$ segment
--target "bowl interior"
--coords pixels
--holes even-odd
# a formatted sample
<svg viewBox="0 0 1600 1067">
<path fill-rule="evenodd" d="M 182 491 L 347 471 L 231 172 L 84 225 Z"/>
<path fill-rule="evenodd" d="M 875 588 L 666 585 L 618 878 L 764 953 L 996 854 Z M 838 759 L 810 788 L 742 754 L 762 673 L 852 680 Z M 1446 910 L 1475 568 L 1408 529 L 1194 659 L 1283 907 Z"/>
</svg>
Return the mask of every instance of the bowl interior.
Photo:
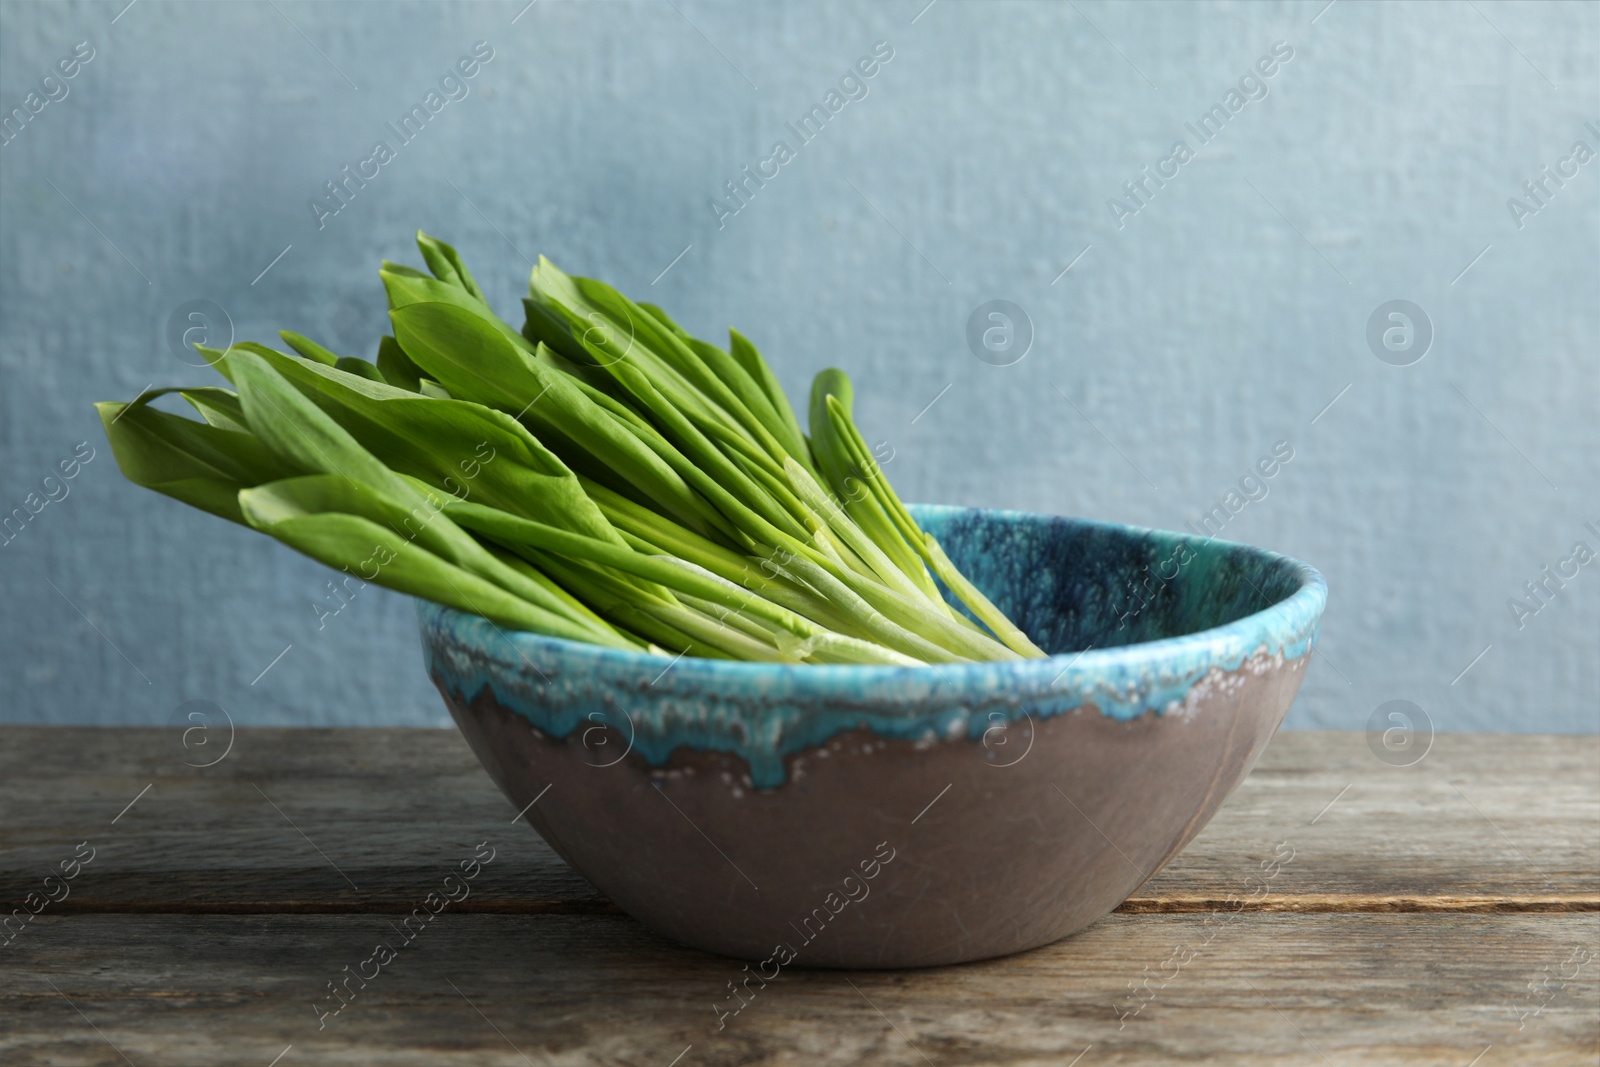
<svg viewBox="0 0 1600 1067">
<path fill-rule="evenodd" d="M 1180 637 L 1232 623 L 1277 604 L 1296 593 L 1308 580 L 1308 568 L 1292 559 L 1247 546 L 1170 532 L 1033 514 L 914 504 L 910 509 L 926 531 L 935 536 L 957 567 L 1047 653 L 1054 655 Z"/>
</svg>

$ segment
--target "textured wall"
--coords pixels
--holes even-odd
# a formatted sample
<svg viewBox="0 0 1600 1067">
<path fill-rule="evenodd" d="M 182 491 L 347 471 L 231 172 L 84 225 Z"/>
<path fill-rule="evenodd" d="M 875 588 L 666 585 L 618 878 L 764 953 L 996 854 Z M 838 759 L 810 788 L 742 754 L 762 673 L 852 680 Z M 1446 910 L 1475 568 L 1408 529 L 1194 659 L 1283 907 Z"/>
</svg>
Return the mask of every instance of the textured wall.
<svg viewBox="0 0 1600 1067">
<path fill-rule="evenodd" d="M 1583 542 L 1599 551 L 1600 160 L 1579 163 L 1575 142 L 1600 152 L 1600 8 L 1593 4 L 1101 4 L 906 2 L 856 6 L 681 4 L 406 5 L 22 3 L 0 5 L 0 110 L 38 108 L 0 150 L 0 510 L 23 506 L 81 440 L 97 450 L 0 552 L 4 720 L 162 723 L 187 699 L 211 699 L 249 723 L 442 723 L 443 711 L 421 674 L 411 605 L 373 588 L 317 629 L 325 571 L 276 545 L 122 482 L 89 405 L 158 383 L 205 382 L 167 343 L 173 311 L 196 299 L 224 308 L 238 337 L 267 340 L 284 326 L 369 357 L 385 322 L 379 258 L 418 262 L 409 237 L 419 226 L 457 244 L 508 316 L 538 252 L 663 304 L 697 333 L 737 324 L 764 347 L 793 393 L 830 363 L 852 370 L 863 428 L 896 449 L 889 471 L 907 499 L 1014 507 L 1181 528 L 1221 502 L 1225 536 L 1282 550 L 1320 566 L 1332 589 L 1321 648 L 1290 723 L 1360 729 L 1384 700 L 1414 700 L 1440 729 L 1591 731 L 1600 723 L 1600 561 L 1584 566 L 1542 606 L 1523 589 Z M 494 57 L 404 146 L 386 130 L 481 40 Z M 322 225 L 308 200 L 387 140 L 395 157 Z M 1009 351 L 968 345 L 968 318 L 988 300 L 1009 300 L 1026 313 Z M 832 101 L 844 105 L 808 144 L 788 129 L 881 42 L 892 57 Z M 1382 304 L 1403 298 L 1423 309 L 1408 351 L 1369 346 L 1368 321 Z M 778 171 L 737 210 L 722 188 L 747 165 Z M 1279 441 L 1294 455 L 1273 477 L 1226 496 Z M 1577 173 L 1535 201 L 1521 187 L 1545 167 Z M 1191 127 L 1216 103 L 1228 120 L 1205 144 Z M 75 77 L 39 86 L 64 58 Z"/>
</svg>

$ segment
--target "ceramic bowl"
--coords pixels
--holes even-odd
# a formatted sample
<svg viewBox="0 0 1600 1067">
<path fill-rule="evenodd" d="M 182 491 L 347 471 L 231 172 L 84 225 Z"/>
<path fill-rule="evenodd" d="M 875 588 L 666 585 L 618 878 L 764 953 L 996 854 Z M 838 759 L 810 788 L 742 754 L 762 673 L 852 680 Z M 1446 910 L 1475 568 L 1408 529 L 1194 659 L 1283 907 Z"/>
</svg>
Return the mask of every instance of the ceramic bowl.
<svg viewBox="0 0 1600 1067">
<path fill-rule="evenodd" d="M 1016 952 L 1063 938 L 1111 912 L 1199 832 L 1254 764 L 1292 702 L 1316 638 L 1327 586 L 1312 567 L 1262 549 L 1146 529 L 1011 512 L 922 506 L 912 510 L 966 575 L 1052 657 L 937 667 L 804 666 L 662 657 L 507 631 L 485 619 L 423 602 L 420 611 L 426 666 L 472 749 L 514 806 L 563 858 L 631 916 L 679 943 L 773 967 L 903 967 L 955 963 Z"/>
</svg>

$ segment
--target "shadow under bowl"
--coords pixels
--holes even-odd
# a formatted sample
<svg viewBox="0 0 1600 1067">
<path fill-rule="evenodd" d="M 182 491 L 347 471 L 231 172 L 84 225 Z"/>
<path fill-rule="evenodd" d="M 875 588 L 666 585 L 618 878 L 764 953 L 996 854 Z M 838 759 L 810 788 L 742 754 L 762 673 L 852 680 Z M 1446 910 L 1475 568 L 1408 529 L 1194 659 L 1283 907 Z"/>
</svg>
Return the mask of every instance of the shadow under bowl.
<svg viewBox="0 0 1600 1067">
<path fill-rule="evenodd" d="M 1197 834 L 1249 771 L 1291 705 L 1315 640 L 1327 592 L 1322 576 L 1305 564 L 1264 550 L 1168 532 L 1015 512 L 920 506 L 911 510 L 962 571 L 1051 657 L 927 667 L 821 666 L 665 658 L 502 629 L 488 620 L 423 601 L 420 612 L 426 667 L 472 749 L 500 788 L 556 852 L 632 917 L 682 944 L 772 966 L 879 968 L 948 964 L 1017 952 L 1068 936 L 1112 911 Z"/>
</svg>

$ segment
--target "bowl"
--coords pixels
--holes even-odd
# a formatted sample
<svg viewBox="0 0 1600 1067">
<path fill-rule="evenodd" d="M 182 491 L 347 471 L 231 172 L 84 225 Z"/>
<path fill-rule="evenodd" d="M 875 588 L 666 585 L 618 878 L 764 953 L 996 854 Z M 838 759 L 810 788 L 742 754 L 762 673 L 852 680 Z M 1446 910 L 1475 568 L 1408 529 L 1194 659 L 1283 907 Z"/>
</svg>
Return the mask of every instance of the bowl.
<svg viewBox="0 0 1600 1067">
<path fill-rule="evenodd" d="M 424 602 L 419 609 L 427 669 L 475 754 L 511 802 L 562 858 L 642 924 L 682 944 L 771 967 L 895 968 L 956 963 L 1014 953 L 1066 937 L 1111 912 L 1195 836 L 1247 774 L 1292 703 L 1316 638 L 1327 586 L 1309 565 L 1258 548 L 1148 529 L 1006 511 L 920 506 L 911 510 L 962 571 L 1051 657 L 928 667 L 828 666 L 722 661 L 627 652 L 499 628 L 489 620 Z"/>
</svg>

